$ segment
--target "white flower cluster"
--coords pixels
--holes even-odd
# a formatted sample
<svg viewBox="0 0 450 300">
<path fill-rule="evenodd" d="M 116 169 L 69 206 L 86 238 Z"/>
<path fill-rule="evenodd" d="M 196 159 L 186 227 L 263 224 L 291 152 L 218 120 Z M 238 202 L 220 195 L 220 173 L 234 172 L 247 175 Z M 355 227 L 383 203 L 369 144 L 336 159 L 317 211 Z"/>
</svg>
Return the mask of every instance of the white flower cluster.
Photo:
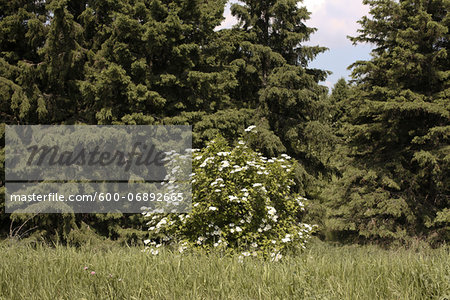
<svg viewBox="0 0 450 300">
<path fill-rule="evenodd" d="M 230 174 L 236 173 L 248 170 L 248 166 L 242 166 L 242 167 L 238 165 L 234 165 L 232 171 L 231 169 Z"/>
<path fill-rule="evenodd" d="M 282 255 L 280 252 L 275 252 L 271 253 L 271 261 L 276 262 L 282 259 L 283 256 Z"/>
<path fill-rule="evenodd" d="M 245 129 L 245 132 L 250 132 L 257 127 L 254 125 L 253 125 L 249 126 L 249 127 Z"/>
<path fill-rule="evenodd" d="M 147 239 L 147 240 L 144 241 L 144 243 L 146 246 L 144 250 L 145 251 L 146 251 L 153 255 L 158 255 L 159 253 L 158 247 L 159 248 L 163 245 L 161 244 L 157 244 L 157 243 L 153 241 L 153 242 Z"/>
<path fill-rule="evenodd" d="M 184 242 L 180 244 L 178 248 L 178 252 L 181 253 L 182 253 L 188 248 L 187 246 L 187 242 Z"/>
<path fill-rule="evenodd" d="M 272 220 L 273 222 L 277 222 L 278 218 L 277 212 L 275 208 L 271 206 L 267 206 L 266 208 L 267 210 L 268 218 Z"/>
<path fill-rule="evenodd" d="M 199 167 L 202 168 L 206 167 L 208 163 L 212 162 L 214 159 L 214 157 L 209 157 L 205 159 Z"/>
<path fill-rule="evenodd" d="M 286 234 L 284 238 L 280 240 L 284 243 L 286 243 L 291 241 L 291 236 L 290 234 Z"/>
</svg>

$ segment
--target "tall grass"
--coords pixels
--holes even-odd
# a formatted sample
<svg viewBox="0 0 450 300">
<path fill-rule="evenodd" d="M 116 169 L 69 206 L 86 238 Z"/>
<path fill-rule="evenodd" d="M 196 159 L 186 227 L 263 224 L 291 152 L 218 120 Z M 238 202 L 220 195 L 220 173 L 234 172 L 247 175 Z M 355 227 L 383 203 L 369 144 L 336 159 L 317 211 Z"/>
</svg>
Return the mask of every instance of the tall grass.
<svg viewBox="0 0 450 300">
<path fill-rule="evenodd" d="M 156 256 L 141 252 L 141 248 L 132 248 L 108 246 L 76 248 L 59 246 L 49 247 L 40 245 L 30 246 L 19 243 L 3 242 L 0 246 L 2 256 L 0 262 L 0 299 L 446 299 L 450 298 L 450 255 L 449 248 L 413 250 L 400 249 L 387 251 L 374 246 L 352 246 L 338 247 L 316 242 L 304 253 L 294 256 L 288 256 L 278 263 L 250 258 L 241 263 L 236 258 L 215 254 L 208 255 L 199 253 L 181 254 L 164 249 Z"/>
</svg>

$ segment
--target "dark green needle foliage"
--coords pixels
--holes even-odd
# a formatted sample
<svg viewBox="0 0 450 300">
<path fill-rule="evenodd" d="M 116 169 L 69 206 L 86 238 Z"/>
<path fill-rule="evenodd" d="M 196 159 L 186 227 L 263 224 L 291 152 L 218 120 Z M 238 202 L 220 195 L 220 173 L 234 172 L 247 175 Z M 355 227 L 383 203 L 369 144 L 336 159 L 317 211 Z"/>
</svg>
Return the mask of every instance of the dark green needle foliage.
<svg viewBox="0 0 450 300">
<path fill-rule="evenodd" d="M 250 124 L 258 127 L 245 136 L 251 147 L 271 157 L 285 152 L 300 162 L 297 172 L 297 191 L 307 196 L 318 207 L 325 201 L 329 217 L 324 225 L 341 236 L 382 241 L 405 240 L 412 236 L 429 237 L 436 241 L 449 240 L 450 161 L 449 16 L 450 0 L 364 0 L 371 7 L 370 16 L 361 18 L 359 35 L 350 39 L 355 43 L 371 43 L 374 47 L 371 60 L 353 63 L 353 82 L 338 81 L 330 96 L 320 83 L 329 72 L 308 67 L 309 63 L 327 48 L 304 45 L 316 30 L 305 25 L 310 15 L 300 2 L 291 0 L 241 1 L 232 5 L 231 10 L 239 22 L 231 29 L 216 30 L 222 19 L 226 0 L 123 0 L 117 1 L 69 0 L 33 1 L 0 1 L 0 141 L 4 146 L 4 124 L 193 124 L 194 147 L 201 147 L 219 134 L 233 144 Z M 108 237 L 139 240 L 146 234 L 141 231 L 145 227 L 141 215 L 41 215 L 30 219 L 21 229 L 22 233 L 37 226 L 33 232 L 68 240 L 73 228 L 83 228 L 81 235 L 87 234 L 91 228 Z M 0 214 L 1 234 L 12 232 L 29 217 Z M 4 197 L 4 164 L 0 168 L 0 197 Z M 0 160 L 4 161 L 4 147 L 0 150 Z M 322 207 L 310 215 L 318 217 Z"/>
<path fill-rule="evenodd" d="M 330 228 L 344 235 L 382 241 L 401 240 L 411 236 L 423 237 L 427 236 L 436 240 L 449 239 L 450 205 L 450 103 L 449 16 L 450 0 L 415 0 L 399 1 L 363 1 L 371 6 L 370 17 L 363 17 L 360 22 L 362 27 L 358 36 L 350 38 L 353 43 L 373 43 L 372 59 L 368 61 L 358 61 L 353 64 L 353 77 L 357 86 L 347 100 L 346 133 L 351 164 L 345 171 L 340 181 L 326 192 L 331 210 Z"/>
<path fill-rule="evenodd" d="M 215 28 L 223 18 L 224 1 L 202 1 L 196 0 L 174 1 L 89 1 L 54 0 L 50 1 L 0 1 L 0 73 L 1 141 L 4 146 L 4 124 L 161 124 L 164 118 L 173 117 L 190 112 L 208 112 L 218 107 L 226 107 L 230 97 L 227 91 L 234 83 L 231 68 L 216 61 L 216 54 L 213 42 L 216 38 Z M 85 222 L 103 234 L 113 237 L 124 235 L 137 237 L 136 232 L 126 231 L 127 228 L 143 229 L 144 224 L 139 215 L 125 216 L 117 215 L 43 215 L 32 217 L 19 232 L 8 230 L 19 228 L 30 216 L 11 216 L 17 221 L 10 223 L 9 215 L 1 214 L 2 233 L 13 233 L 17 236 L 36 226 L 37 230 L 30 231 L 66 238 L 73 227 Z M 3 198 L 4 172 L 0 181 Z M 0 158 L 4 162 L 4 148 L 1 147 Z"/>
<path fill-rule="evenodd" d="M 269 155 L 275 155 L 285 151 L 300 161 L 305 168 L 301 173 L 315 176 L 329 172 L 327 161 L 330 152 L 326 150 L 328 142 L 332 141 L 328 115 L 327 89 L 317 83 L 326 78 L 327 72 L 322 70 L 308 68 L 308 63 L 327 48 L 303 45 L 316 30 L 306 26 L 305 21 L 309 19 L 309 12 L 296 1 L 284 0 L 268 0 L 266 1 L 243 1 L 239 4 L 233 4 L 231 10 L 240 23 L 232 30 L 240 40 L 233 64 L 239 68 L 236 77 L 241 84 L 235 90 L 234 99 L 255 110 L 254 119 L 255 125 L 266 124 L 260 128 L 262 139 L 255 138 L 254 146 Z"/>
<path fill-rule="evenodd" d="M 302 161 L 306 168 L 297 172 L 305 179 L 326 172 L 325 146 L 330 132 L 326 124 L 326 89 L 317 83 L 327 75 L 324 71 L 308 68 L 308 63 L 326 49 L 303 45 L 315 30 L 304 25 L 310 14 L 295 1 L 245 1 L 240 5 L 233 5 L 233 13 L 241 23 L 233 29 L 215 30 L 223 19 L 225 0 L 204 1 L 200 0 L 136 0 L 104 1 L 82 0 L 22 1 L 0 1 L 0 92 L 1 124 L 192 124 L 194 129 L 194 147 L 200 147 L 219 133 L 233 143 L 248 125 L 258 125 L 258 133 L 248 138 L 252 145 L 269 155 L 276 155 L 285 152 Z M 105 216 L 101 215 L 51 216 L 40 215 L 29 220 L 23 230 L 37 226 L 43 232 L 65 238 L 74 226 L 80 226 L 84 222 L 106 235 L 117 237 L 122 228 L 143 226 L 139 216 Z M 13 216 L 15 220 L 13 227 L 21 225 L 28 217 Z M 2 214 L 5 220 L 4 233 L 9 230 L 9 216 Z M 2 126 L 1 137 L 4 144 L 4 131 Z M 3 147 L 0 158 L 4 160 Z"/>
<path fill-rule="evenodd" d="M 326 88 L 317 83 L 326 78 L 328 72 L 321 70 L 308 68 L 308 63 L 327 48 L 303 45 L 316 30 L 306 26 L 305 22 L 309 17 L 309 12 L 296 1 L 243 1 L 232 4 L 231 11 L 239 23 L 232 28 L 220 30 L 209 45 L 209 49 L 215 52 L 214 67 L 222 67 L 224 74 L 230 74 L 228 84 L 224 80 L 222 85 L 227 87 L 228 101 L 210 101 L 209 109 L 195 112 L 184 112 L 176 118 L 168 118 L 165 122 L 189 123 L 194 125 L 194 139 L 200 146 L 219 133 L 231 141 L 235 140 L 242 129 L 250 125 L 257 125 L 257 130 L 249 138 L 251 146 L 269 156 L 278 155 L 285 151 L 303 163 L 298 172 L 302 187 L 307 193 L 314 193 L 318 186 L 314 179 L 330 173 L 328 161 L 332 153 L 327 149 L 334 140 L 329 122 L 329 108 Z"/>
</svg>

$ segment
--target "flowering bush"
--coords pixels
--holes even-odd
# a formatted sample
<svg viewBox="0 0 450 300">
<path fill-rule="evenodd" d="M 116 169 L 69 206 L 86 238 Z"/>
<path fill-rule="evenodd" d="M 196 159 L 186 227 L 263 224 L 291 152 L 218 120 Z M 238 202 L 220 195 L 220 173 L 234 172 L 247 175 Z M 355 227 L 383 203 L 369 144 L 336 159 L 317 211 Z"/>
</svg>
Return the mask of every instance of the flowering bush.
<svg viewBox="0 0 450 300">
<path fill-rule="evenodd" d="M 191 181 L 192 185 L 192 211 L 188 214 L 164 214 L 146 213 L 150 220 L 147 224 L 154 238 L 145 242 L 150 253 L 157 254 L 160 243 L 178 243 L 180 253 L 188 247 L 199 247 L 209 250 L 216 248 L 240 254 L 241 258 L 248 256 L 257 256 L 270 257 L 274 260 L 281 258 L 282 253 L 289 248 L 298 247 L 304 248 L 314 226 L 301 223 L 306 199 L 292 191 L 295 163 L 289 156 L 284 154 L 279 158 L 267 158 L 249 148 L 242 140 L 234 147 L 229 147 L 223 138 L 217 138 L 209 143 L 203 150 L 193 152 Z M 255 127 L 250 127 L 245 131 L 250 131 Z"/>
</svg>

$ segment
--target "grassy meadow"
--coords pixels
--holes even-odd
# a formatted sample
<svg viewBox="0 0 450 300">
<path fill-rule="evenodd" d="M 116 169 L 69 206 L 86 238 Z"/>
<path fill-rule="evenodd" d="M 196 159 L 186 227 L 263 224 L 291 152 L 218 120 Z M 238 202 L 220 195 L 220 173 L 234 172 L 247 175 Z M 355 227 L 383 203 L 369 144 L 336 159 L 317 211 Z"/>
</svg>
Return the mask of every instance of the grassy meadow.
<svg viewBox="0 0 450 300">
<path fill-rule="evenodd" d="M 316 241 L 303 253 L 284 257 L 280 262 L 272 262 L 254 258 L 247 258 L 241 263 L 237 258 L 219 254 L 186 253 L 180 254 L 163 248 L 157 256 L 142 252 L 140 247 L 123 247 L 106 244 L 77 248 L 61 246 L 50 247 L 42 245 L 32 245 L 19 242 L 5 241 L 0 244 L 1 257 L 0 264 L 0 299 L 163 299 L 443 299 L 450 299 L 450 247 L 386 250 L 373 246 L 334 246 Z"/>
</svg>

